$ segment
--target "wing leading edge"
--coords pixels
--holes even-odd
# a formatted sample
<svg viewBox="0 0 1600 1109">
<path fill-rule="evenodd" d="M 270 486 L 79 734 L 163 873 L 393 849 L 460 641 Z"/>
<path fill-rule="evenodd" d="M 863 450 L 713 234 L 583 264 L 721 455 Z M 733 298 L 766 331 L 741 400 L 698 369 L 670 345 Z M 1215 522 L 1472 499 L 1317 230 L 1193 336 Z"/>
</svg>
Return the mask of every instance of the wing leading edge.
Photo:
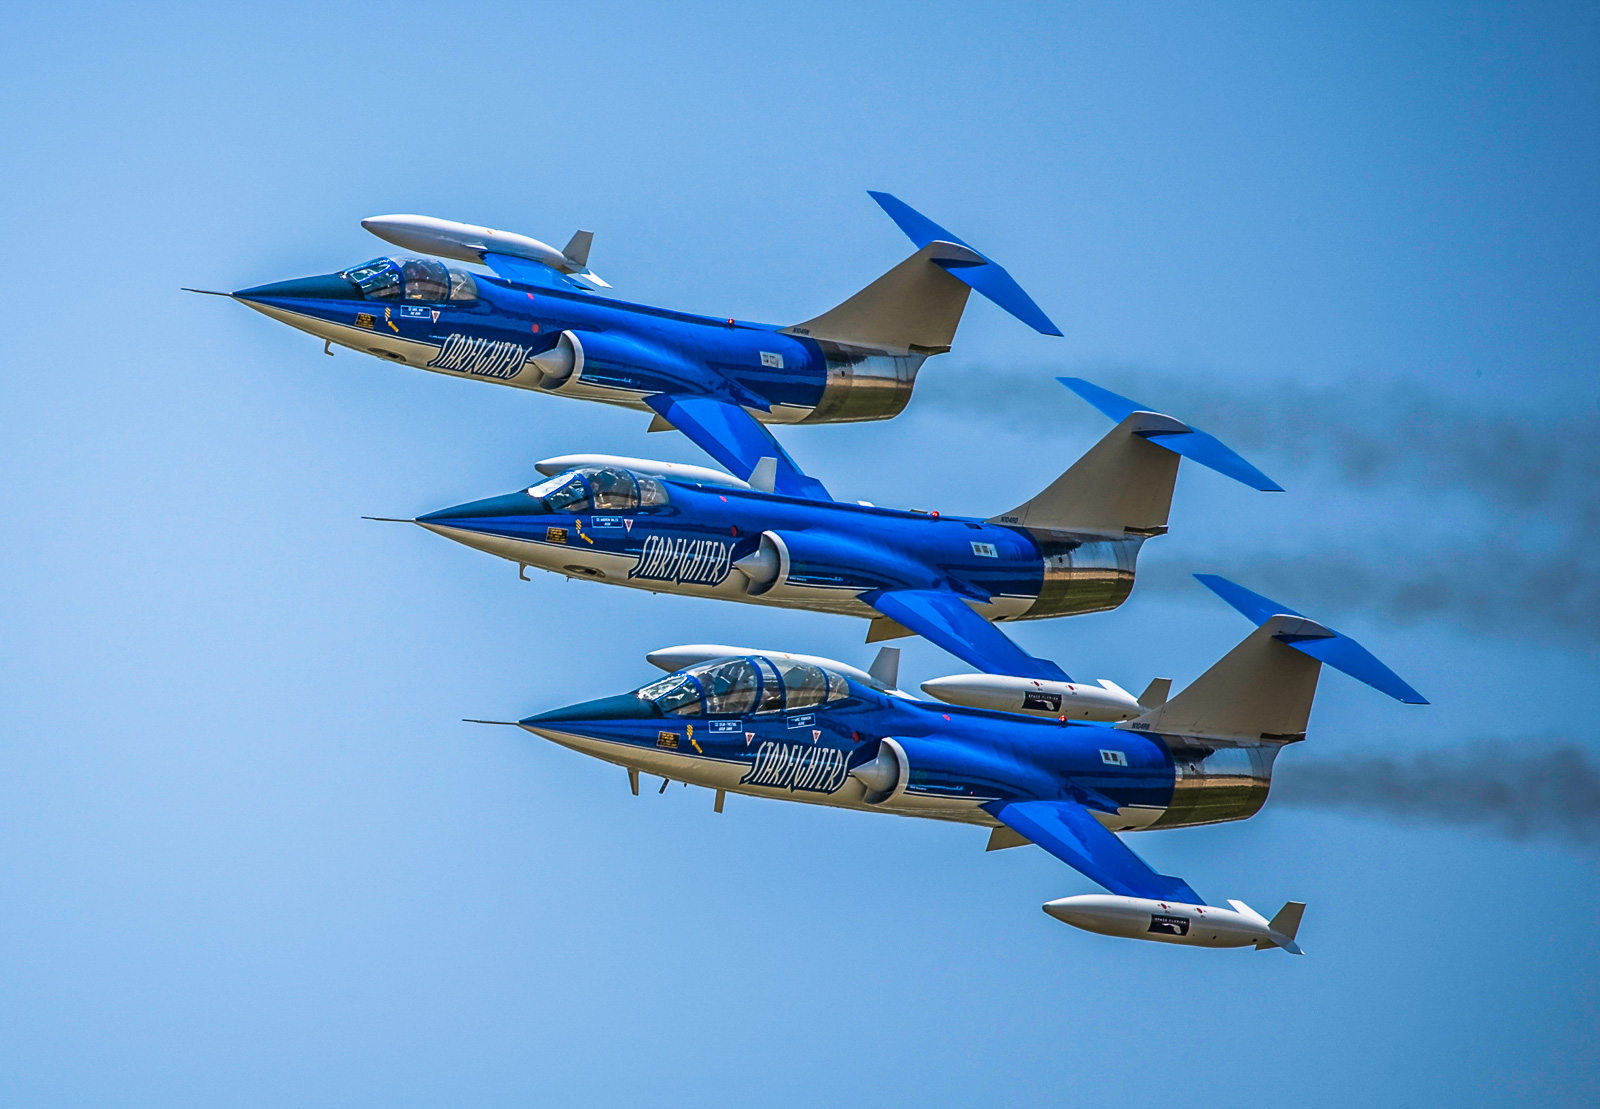
<svg viewBox="0 0 1600 1109">
<path fill-rule="evenodd" d="M 646 404 L 736 476 L 750 482 L 754 487 L 788 496 L 827 501 L 833 500 L 820 482 L 802 472 L 765 426 L 738 405 L 706 397 L 660 394 L 646 399 Z M 758 470 L 764 460 L 771 460 L 771 485 L 767 486 Z"/>
<path fill-rule="evenodd" d="M 1094 817 L 1084 806 L 1067 800 L 1036 800 L 1016 802 L 994 802 L 982 807 L 994 817 L 1111 892 L 1119 895 L 1199 905 L 1206 904 L 1183 879 L 1159 874 Z"/>
<path fill-rule="evenodd" d="M 937 590 L 874 590 L 860 595 L 861 601 L 984 672 L 1061 681 L 1072 680 L 1055 662 L 1029 655 L 975 611 L 956 593 Z"/>
</svg>

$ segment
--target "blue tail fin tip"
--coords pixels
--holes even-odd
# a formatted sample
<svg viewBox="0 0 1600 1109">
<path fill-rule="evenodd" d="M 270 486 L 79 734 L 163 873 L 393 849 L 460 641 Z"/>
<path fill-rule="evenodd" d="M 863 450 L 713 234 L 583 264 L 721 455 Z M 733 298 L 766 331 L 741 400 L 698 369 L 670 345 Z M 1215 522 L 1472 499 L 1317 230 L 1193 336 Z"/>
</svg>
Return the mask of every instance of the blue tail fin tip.
<svg viewBox="0 0 1600 1109">
<path fill-rule="evenodd" d="M 868 194 L 916 245 L 919 249 L 934 241 L 948 241 L 976 250 L 968 243 L 934 222 L 891 194 L 879 191 L 868 190 Z"/>
<path fill-rule="evenodd" d="M 1257 490 L 1267 492 L 1280 492 L 1284 489 L 1215 437 L 1183 421 L 1190 430 L 1186 433 L 1151 433 L 1144 436 L 1150 441 Z M 1159 410 L 1114 393 L 1081 378 L 1060 377 L 1056 379 L 1114 422 L 1120 422 L 1134 412 L 1159 412 Z"/>
<path fill-rule="evenodd" d="M 1043 334 L 1060 337 L 1063 333 L 1016 282 L 1004 268 L 985 254 L 892 195 L 884 192 L 868 190 L 869 194 L 920 250 L 935 241 L 951 242 L 969 248 L 985 260 L 983 265 L 947 265 L 946 271 L 1021 321 Z"/>
<path fill-rule="evenodd" d="M 1336 631 L 1332 637 L 1292 641 L 1286 641 L 1286 645 L 1339 670 L 1401 702 L 1409 704 L 1429 704 L 1425 698 L 1355 640 Z M 1217 575 L 1195 574 L 1195 578 L 1259 627 L 1277 614 L 1305 618 L 1304 614 L 1280 604 Z"/>
<path fill-rule="evenodd" d="M 1196 573 L 1192 576 L 1259 627 L 1274 615 L 1285 614 L 1304 618 L 1304 614 L 1274 601 L 1217 575 Z"/>
<path fill-rule="evenodd" d="M 1114 422 L 1119 422 L 1135 411 L 1155 411 L 1150 407 L 1112 392 L 1081 378 L 1063 376 L 1055 379 Z"/>
</svg>

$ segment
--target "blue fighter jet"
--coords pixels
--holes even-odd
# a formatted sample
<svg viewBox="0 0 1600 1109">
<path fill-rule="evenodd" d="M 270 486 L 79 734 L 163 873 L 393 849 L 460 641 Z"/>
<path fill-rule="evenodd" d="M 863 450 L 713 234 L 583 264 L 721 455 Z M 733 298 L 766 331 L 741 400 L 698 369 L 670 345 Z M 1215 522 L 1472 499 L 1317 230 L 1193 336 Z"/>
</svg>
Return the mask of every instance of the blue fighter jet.
<svg viewBox="0 0 1600 1109">
<path fill-rule="evenodd" d="M 733 451 L 724 463 L 743 479 L 763 456 L 778 458 L 780 492 L 790 484 L 789 460 L 762 426 L 766 423 L 824 423 L 889 419 L 905 408 L 924 359 L 949 350 L 971 289 L 1045 335 L 1062 333 L 999 264 L 889 194 L 871 194 L 915 244 L 917 252 L 837 307 L 789 327 L 685 313 L 601 297 L 593 290 L 606 286 L 587 266 L 593 234 L 581 231 L 561 250 L 525 236 L 423 216 L 372 216 L 362 226 L 407 250 L 485 266 L 496 276 L 478 274 L 431 259 L 382 257 L 338 273 L 275 283 L 225 294 L 273 318 L 336 344 L 424 370 L 650 411 L 653 429 L 676 427 L 709 451 Z M 702 439 L 732 428 L 712 445 Z"/>
<path fill-rule="evenodd" d="M 1052 916 L 1092 932 L 1195 946 L 1281 948 L 1299 954 L 1295 938 L 1303 903 L 1290 902 L 1269 921 L 1237 900 L 1228 909 L 1209 905 L 1182 879 L 1156 873 L 1113 833 L 1243 820 L 1257 813 L 1267 798 L 1274 761 L 1284 747 L 1303 739 L 1323 662 L 1405 703 L 1427 703 L 1413 689 L 1351 638 L 1221 577 L 1196 576 L 1258 626 L 1254 632 L 1183 691 L 1131 721 L 1115 725 L 1056 721 L 915 700 L 896 688 L 895 667 L 880 660 L 868 673 L 832 661 L 768 652 L 707 659 L 628 693 L 541 713 L 516 722 L 528 732 L 627 769 L 636 795 L 641 772 L 712 789 L 719 813 L 729 793 L 974 824 L 991 828 L 989 850 L 1035 843 L 1110 892 L 1057 899 L 1043 906 Z M 662 653 L 670 660 L 664 667 L 682 659 L 682 649 Z"/>
<path fill-rule="evenodd" d="M 1053 484 L 1019 507 L 984 520 L 833 501 L 819 483 L 790 466 L 788 483 L 773 455 L 757 461 L 747 482 L 703 469 L 604 456 L 574 456 L 538 464 L 549 479 L 513 493 L 429 513 L 414 521 L 440 535 L 526 566 L 627 587 L 870 618 L 869 642 L 917 633 L 984 672 L 1064 682 L 1071 681 L 1055 662 L 1030 656 L 989 623 L 1106 611 L 1122 603 L 1132 589 L 1138 552 L 1147 538 L 1165 532 L 1180 457 L 1187 457 L 1259 490 L 1280 487 L 1209 434 L 1078 378 L 1059 379 L 1118 425 Z M 725 426 L 707 437 L 720 448 L 736 430 Z M 712 453 L 723 462 L 734 452 L 721 448 Z"/>
</svg>

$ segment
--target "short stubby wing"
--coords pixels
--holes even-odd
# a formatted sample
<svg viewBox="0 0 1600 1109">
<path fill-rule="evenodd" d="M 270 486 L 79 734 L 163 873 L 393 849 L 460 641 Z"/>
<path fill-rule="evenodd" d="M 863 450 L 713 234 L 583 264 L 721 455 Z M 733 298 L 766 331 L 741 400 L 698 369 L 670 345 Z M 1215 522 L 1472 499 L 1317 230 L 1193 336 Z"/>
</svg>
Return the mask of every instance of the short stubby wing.
<svg viewBox="0 0 1600 1109">
<path fill-rule="evenodd" d="M 1158 874 L 1082 805 L 1067 800 L 1036 800 L 1015 802 L 994 802 L 983 807 L 995 818 L 1111 892 L 1120 895 L 1196 905 L 1206 904 L 1182 878 Z"/>
<path fill-rule="evenodd" d="M 646 403 L 663 418 L 688 437 L 736 476 L 749 482 L 752 487 L 784 495 L 825 501 L 833 500 L 820 482 L 802 472 L 765 426 L 738 405 L 706 397 L 661 394 L 647 398 Z"/>
<path fill-rule="evenodd" d="M 861 595 L 860 600 L 909 629 L 984 672 L 1063 681 L 1071 680 L 1055 662 L 1029 655 L 969 606 L 956 593 L 934 590 L 875 590 Z"/>
</svg>

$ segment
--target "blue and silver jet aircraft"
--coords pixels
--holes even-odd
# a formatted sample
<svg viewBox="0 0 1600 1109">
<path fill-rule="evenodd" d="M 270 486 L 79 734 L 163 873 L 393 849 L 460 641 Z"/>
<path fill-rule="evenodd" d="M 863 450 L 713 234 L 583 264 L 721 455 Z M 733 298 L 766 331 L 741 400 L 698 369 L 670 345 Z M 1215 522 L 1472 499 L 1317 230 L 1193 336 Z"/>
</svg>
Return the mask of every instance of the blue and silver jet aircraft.
<svg viewBox="0 0 1600 1109">
<path fill-rule="evenodd" d="M 1121 604 L 1132 588 L 1139 550 L 1147 538 L 1165 532 L 1180 457 L 1187 457 L 1259 490 L 1280 488 L 1213 436 L 1079 378 L 1059 379 L 1118 424 L 1053 484 L 1017 508 L 985 520 L 832 501 L 819 482 L 798 472 L 788 492 L 775 487 L 776 460 L 768 455 L 744 482 L 704 469 L 605 456 L 571 456 L 538 464 L 549 479 L 524 490 L 427 514 L 414 521 L 435 533 L 526 566 L 635 588 L 870 618 L 869 642 L 917 633 L 985 672 L 1068 682 L 1057 663 L 1027 655 L 989 621 L 1027 620 L 1108 610 Z"/>
<path fill-rule="evenodd" d="M 917 246 L 914 254 L 842 304 L 800 324 L 778 326 L 697 315 L 596 296 L 592 286 L 606 286 L 587 266 L 592 234 L 581 231 L 561 250 L 525 236 L 423 216 L 397 215 L 364 219 L 365 229 L 407 250 L 488 266 L 493 278 L 427 259 L 380 258 L 338 273 L 270 284 L 223 294 L 326 341 L 421 369 L 650 411 L 653 429 L 678 428 L 743 478 L 763 456 L 777 458 L 779 492 L 808 492 L 763 424 L 887 420 L 905 408 L 924 359 L 949 350 L 971 289 L 1043 334 L 1062 333 L 999 264 L 887 193 L 870 194 Z"/>
<path fill-rule="evenodd" d="M 1295 939 L 1303 903 L 1290 902 L 1269 921 L 1237 900 L 1228 909 L 1208 905 L 1183 879 L 1155 873 L 1113 833 L 1245 820 L 1265 804 L 1275 759 L 1285 746 L 1303 739 L 1323 662 L 1406 703 L 1426 703 L 1417 692 L 1351 638 L 1217 576 L 1196 576 L 1258 626 L 1255 631 L 1178 695 L 1119 725 L 1057 721 L 914 700 L 896 688 L 895 667 L 881 656 L 869 673 L 828 660 L 768 652 L 708 658 L 630 693 L 547 711 L 517 722 L 521 728 L 559 744 L 626 768 L 636 795 L 641 772 L 714 790 L 719 813 L 728 793 L 975 824 L 992 829 L 989 849 L 1035 843 L 1111 892 L 1051 900 L 1044 911 L 1070 924 L 1099 933 L 1195 946 L 1281 948 L 1299 954 Z M 650 658 L 665 669 L 696 649 L 672 649 Z"/>
</svg>

